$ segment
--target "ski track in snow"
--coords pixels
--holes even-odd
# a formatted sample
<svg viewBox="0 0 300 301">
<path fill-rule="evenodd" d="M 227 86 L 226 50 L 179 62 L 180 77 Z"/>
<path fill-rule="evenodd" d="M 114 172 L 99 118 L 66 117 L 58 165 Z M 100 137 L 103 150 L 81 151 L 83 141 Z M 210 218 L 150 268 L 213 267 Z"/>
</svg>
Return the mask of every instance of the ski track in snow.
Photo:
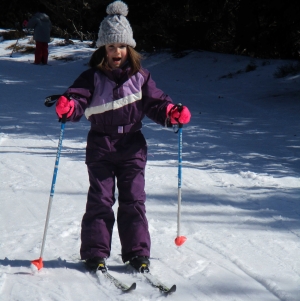
<svg viewBox="0 0 300 301">
<path fill-rule="evenodd" d="M 282 291 L 276 283 L 270 280 L 266 279 L 257 272 L 252 268 L 238 258 L 238 257 L 228 253 L 224 248 L 221 248 L 214 243 L 208 239 L 203 240 L 198 240 L 201 244 L 205 245 L 214 251 L 218 253 L 235 265 L 246 274 L 266 288 L 266 289 L 280 300 L 283 301 L 293 300 L 297 301 L 294 299 L 286 292 Z"/>
</svg>

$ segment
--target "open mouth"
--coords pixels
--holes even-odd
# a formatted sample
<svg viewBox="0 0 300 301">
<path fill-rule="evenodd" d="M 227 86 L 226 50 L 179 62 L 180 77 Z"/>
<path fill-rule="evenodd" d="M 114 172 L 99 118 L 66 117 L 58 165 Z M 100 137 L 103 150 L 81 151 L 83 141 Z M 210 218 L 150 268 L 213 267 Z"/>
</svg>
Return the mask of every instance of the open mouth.
<svg viewBox="0 0 300 301">
<path fill-rule="evenodd" d="M 116 62 L 120 62 L 121 60 L 121 58 L 113 58 L 113 61 Z"/>
</svg>

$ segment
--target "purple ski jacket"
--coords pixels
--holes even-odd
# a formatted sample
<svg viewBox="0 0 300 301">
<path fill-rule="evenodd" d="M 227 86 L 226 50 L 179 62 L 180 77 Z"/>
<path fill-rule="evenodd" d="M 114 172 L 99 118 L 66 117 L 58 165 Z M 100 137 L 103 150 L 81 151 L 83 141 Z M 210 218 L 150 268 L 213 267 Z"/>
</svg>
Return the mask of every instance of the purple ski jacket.
<svg viewBox="0 0 300 301">
<path fill-rule="evenodd" d="M 129 78 L 128 73 L 130 69 L 117 69 L 110 71 L 103 71 L 96 68 L 90 68 L 82 73 L 68 89 L 64 94 L 72 98 L 75 103 L 75 108 L 73 113 L 67 120 L 77 122 L 84 114 L 91 123 L 91 128 L 106 133 L 119 133 L 134 132 L 138 130 L 142 127 L 142 119 L 146 116 L 155 122 L 164 126 L 166 118 L 166 108 L 168 104 L 172 103 L 172 99 L 161 90 L 157 88 L 148 70 L 142 68 L 139 72 Z"/>
</svg>

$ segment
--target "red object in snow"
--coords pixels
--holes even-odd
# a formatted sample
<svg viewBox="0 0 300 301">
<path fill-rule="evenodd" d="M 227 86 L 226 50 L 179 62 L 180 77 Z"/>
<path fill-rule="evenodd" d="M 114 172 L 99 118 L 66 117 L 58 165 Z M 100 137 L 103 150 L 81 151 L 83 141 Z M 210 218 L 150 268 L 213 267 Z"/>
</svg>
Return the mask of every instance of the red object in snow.
<svg viewBox="0 0 300 301">
<path fill-rule="evenodd" d="M 175 244 L 178 246 L 180 246 L 188 239 L 184 236 L 178 236 L 180 237 L 176 237 L 175 242 Z"/>
</svg>

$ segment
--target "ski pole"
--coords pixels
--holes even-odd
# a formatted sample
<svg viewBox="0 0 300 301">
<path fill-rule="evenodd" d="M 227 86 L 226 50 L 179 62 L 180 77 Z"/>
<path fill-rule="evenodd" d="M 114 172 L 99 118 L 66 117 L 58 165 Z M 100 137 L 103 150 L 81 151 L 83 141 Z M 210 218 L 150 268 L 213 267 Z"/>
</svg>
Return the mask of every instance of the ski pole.
<svg viewBox="0 0 300 301">
<path fill-rule="evenodd" d="M 184 236 L 180 236 L 180 230 L 181 210 L 181 198 L 182 200 L 181 194 L 182 174 L 182 132 L 183 124 L 182 124 L 178 122 L 178 203 L 177 222 L 177 236 L 175 239 L 175 245 L 180 246 L 188 239 Z M 182 109 L 182 104 L 177 104 L 179 113 Z"/>
<path fill-rule="evenodd" d="M 43 268 L 43 255 L 45 246 L 46 238 L 48 227 L 50 216 L 53 199 L 55 189 L 56 179 L 58 171 L 58 168 L 61 150 L 62 146 L 62 143 L 67 115 L 68 114 L 64 114 L 62 117 L 61 122 L 61 127 L 60 134 L 57 151 L 56 158 L 53 175 L 51 187 L 47 213 L 46 218 L 43 237 L 41 250 L 39 259 L 38 259 L 31 261 L 31 266 L 33 270 L 39 270 Z"/>
<path fill-rule="evenodd" d="M 19 37 L 16 42 L 10 55 L 10 57 L 12 57 L 13 53 L 15 50 L 18 43 Z"/>
</svg>

